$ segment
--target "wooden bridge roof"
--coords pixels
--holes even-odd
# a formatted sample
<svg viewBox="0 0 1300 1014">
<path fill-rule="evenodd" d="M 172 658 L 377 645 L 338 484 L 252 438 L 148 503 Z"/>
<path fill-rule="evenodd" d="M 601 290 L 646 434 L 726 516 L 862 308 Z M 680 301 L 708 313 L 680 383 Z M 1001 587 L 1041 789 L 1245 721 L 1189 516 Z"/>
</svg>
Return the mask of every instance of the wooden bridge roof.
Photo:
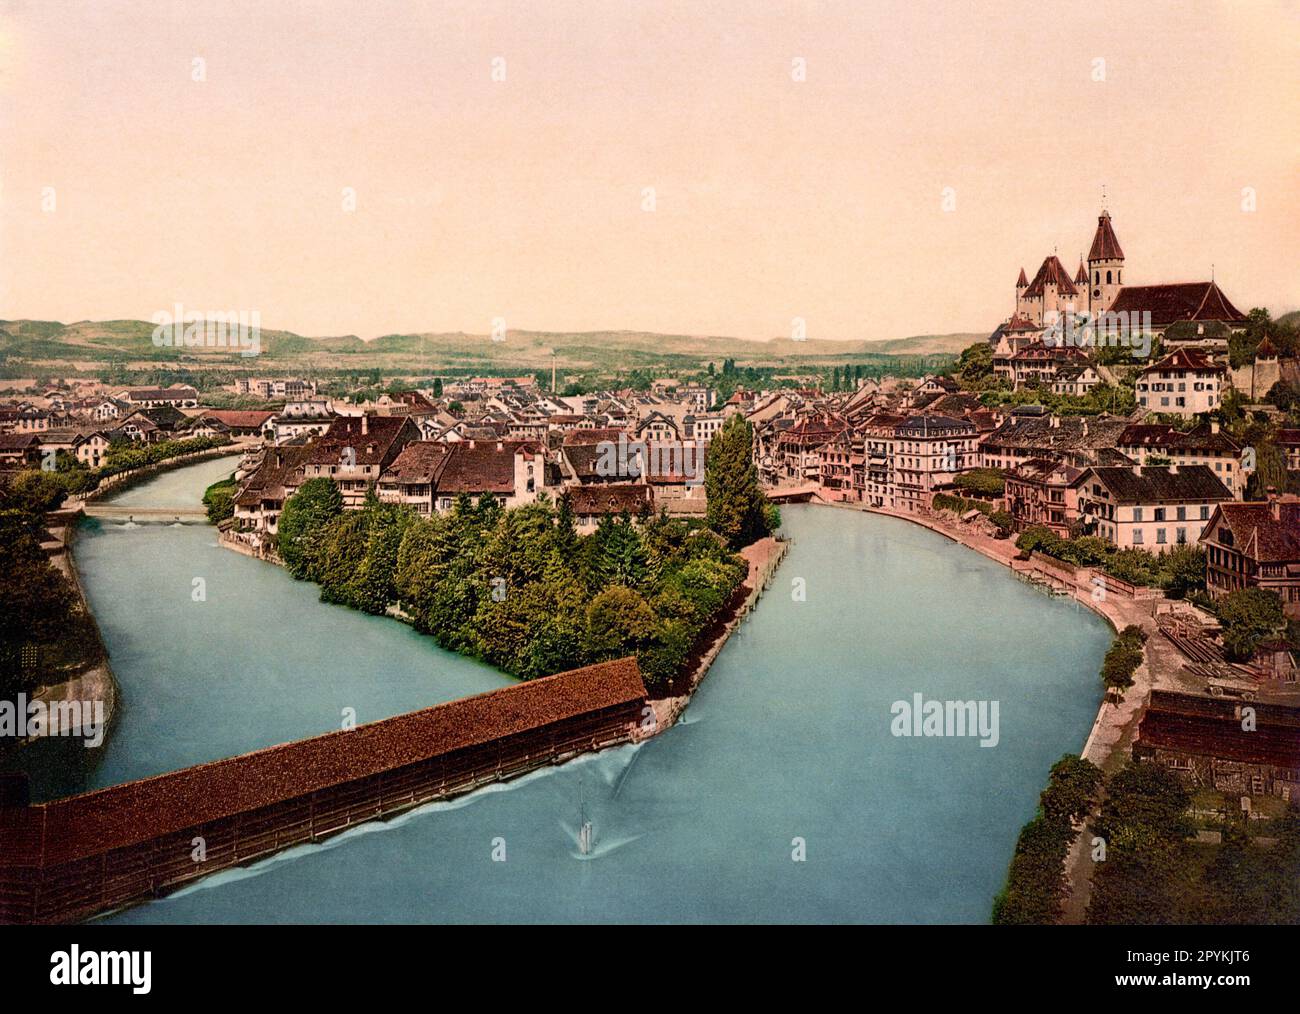
<svg viewBox="0 0 1300 1014">
<path fill-rule="evenodd" d="M 6 823 L 23 838 L 23 824 L 30 834 L 32 818 L 44 821 L 44 857 L 47 864 L 67 861 L 134 844 L 415 763 L 608 708 L 643 700 L 647 694 L 634 656 L 564 672 L 371 723 L 346 731 L 342 730 L 18 810 L 8 810 L 0 820 L 0 866 L 5 864 Z M 23 866 L 32 857 L 12 855 L 13 860 Z"/>
</svg>

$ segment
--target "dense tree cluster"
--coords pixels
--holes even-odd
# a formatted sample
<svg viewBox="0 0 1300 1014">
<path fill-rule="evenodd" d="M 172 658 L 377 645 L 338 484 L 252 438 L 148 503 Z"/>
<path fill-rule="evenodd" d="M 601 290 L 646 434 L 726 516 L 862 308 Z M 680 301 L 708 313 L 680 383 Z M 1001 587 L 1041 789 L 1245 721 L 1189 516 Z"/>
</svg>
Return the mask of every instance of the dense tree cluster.
<svg viewBox="0 0 1300 1014">
<path fill-rule="evenodd" d="M 1227 657 L 1234 661 L 1248 661 L 1262 642 L 1282 631 L 1286 624 L 1282 600 L 1275 591 L 1256 588 L 1243 588 L 1229 593 L 1215 604 L 1215 611 L 1223 627 L 1222 639 Z"/>
<path fill-rule="evenodd" d="M 11 698 L 14 694 L 52 680 L 56 670 L 71 662 L 90 660 L 99 656 L 98 641 L 69 581 L 48 560 L 40 545 L 46 536 L 42 514 L 62 500 L 62 490 L 44 473 L 23 473 L 0 486 L 0 697 Z"/>
<path fill-rule="evenodd" d="M 681 671 L 704 631 L 717 619 L 743 581 L 747 567 L 715 534 L 666 517 L 605 517 L 591 535 L 578 534 L 567 496 L 504 510 L 491 496 L 475 502 L 463 494 L 449 512 L 421 518 L 404 506 L 382 503 L 372 496 L 361 510 L 345 511 L 330 479 L 310 480 L 286 504 L 279 526 L 279 552 L 294 575 L 320 583 L 322 599 L 379 614 L 396 604 L 420 631 L 433 635 L 443 647 L 482 659 L 525 680 L 634 653 L 649 686 L 661 688 Z"/>
<path fill-rule="evenodd" d="M 1234 806 L 1225 806 L 1211 826 L 1221 831 L 1220 843 L 1197 842 L 1191 812 L 1193 795 L 1173 771 L 1158 762 L 1131 762 L 1105 780 L 1099 767 L 1069 754 L 1054 765 L 1036 816 L 1021 830 L 1005 886 L 993 903 L 994 924 L 1049 924 L 1060 920 L 1066 889 L 1065 859 L 1080 827 L 1099 799 L 1104 797 L 1098 817 L 1086 828 L 1091 854 L 1092 887 L 1086 918 L 1092 924 L 1293 924 L 1300 921 L 1300 806 L 1283 804 L 1271 819 L 1247 822 Z M 1203 811 L 1209 801 L 1198 799 L 1197 808 Z"/>
<path fill-rule="evenodd" d="M 1300 810 L 1294 804 L 1270 821 L 1245 821 L 1234 805 L 1221 811 L 1219 844 L 1197 842 L 1188 810 L 1193 798 L 1176 774 L 1161 764 L 1136 761 L 1111 777 L 1107 785 L 1107 797 L 1093 831 L 1106 842 L 1106 861 L 1095 864 L 1088 920 L 1094 924 L 1293 924 L 1300 921 Z"/>
<path fill-rule="evenodd" d="M 1205 587 L 1205 551 L 1196 545 L 1176 546 L 1160 554 L 1136 547 L 1120 548 L 1097 536 L 1066 538 L 1043 526 L 1030 526 L 1017 538 L 1016 546 L 1025 552 L 1040 552 L 1078 567 L 1093 567 L 1130 584 L 1160 588 L 1171 598 L 1182 598 Z"/>
</svg>

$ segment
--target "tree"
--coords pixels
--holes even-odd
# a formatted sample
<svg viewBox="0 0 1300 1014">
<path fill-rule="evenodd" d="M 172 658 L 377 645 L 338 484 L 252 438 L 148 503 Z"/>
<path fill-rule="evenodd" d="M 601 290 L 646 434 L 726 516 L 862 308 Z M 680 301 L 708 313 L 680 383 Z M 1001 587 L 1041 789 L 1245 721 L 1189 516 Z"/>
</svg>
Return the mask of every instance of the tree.
<svg viewBox="0 0 1300 1014">
<path fill-rule="evenodd" d="M 1039 796 L 1044 815 L 1051 819 L 1058 819 L 1073 822 L 1081 819 L 1090 813 L 1102 781 L 1102 770 L 1091 762 L 1076 755 L 1065 755 L 1052 767 L 1048 788 Z"/>
<path fill-rule="evenodd" d="M 1088 919 L 1090 923 L 1159 924 L 1179 922 L 1177 888 L 1188 836 L 1193 832 L 1185 813 L 1192 798 L 1175 773 L 1160 763 L 1132 762 L 1109 779 L 1106 798 L 1093 831 L 1107 842 L 1107 859 L 1095 867 Z"/>
<path fill-rule="evenodd" d="M 956 476 L 953 480 L 954 486 L 969 493 L 990 498 L 1001 497 L 1005 492 L 1005 480 L 1001 470 L 992 468 L 976 468 Z"/>
<path fill-rule="evenodd" d="M 233 478 L 228 478 L 214 483 L 208 487 L 203 496 L 202 501 L 207 509 L 207 518 L 210 524 L 217 524 L 234 516 L 234 501 L 237 485 Z"/>
<path fill-rule="evenodd" d="M 979 341 L 964 349 L 958 358 L 954 371 L 957 379 L 964 384 L 970 384 L 993 376 L 993 363 L 992 348 L 987 341 Z"/>
<path fill-rule="evenodd" d="M 1233 661 L 1249 661 L 1260 643 L 1282 629 L 1285 623 L 1282 600 L 1276 592 L 1256 588 L 1246 588 L 1231 592 L 1219 602 L 1218 616 L 1223 626 L 1222 639 L 1228 658 Z"/>
<path fill-rule="evenodd" d="M 333 480 L 326 478 L 313 478 L 304 483 L 295 494 L 286 501 L 278 523 L 278 551 L 290 572 L 299 579 L 310 576 L 312 558 L 318 533 L 333 519 L 341 514 L 343 507 L 341 494 Z"/>
<path fill-rule="evenodd" d="M 705 465 L 705 483 L 707 499 L 706 520 L 709 528 L 719 535 L 734 549 L 741 548 L 769 534 L 769 519 L 765 511 L 767 501 L 759 486 L 757 469 L 753 462 L 752 443 L 752 427 L 740 414 L 730 417 L 708 446 Z"/>
<path fill-rule="evenodd" d="M 591 661 L 602 661 L 635 653 L 639 647 L 649 639 L 656 625 L 656 618 L 646 601 L 640 594 L 629 588 L 616 585 L 608 588 L 592 599 L 586 610 L 585 648 Z"/>
</svg>

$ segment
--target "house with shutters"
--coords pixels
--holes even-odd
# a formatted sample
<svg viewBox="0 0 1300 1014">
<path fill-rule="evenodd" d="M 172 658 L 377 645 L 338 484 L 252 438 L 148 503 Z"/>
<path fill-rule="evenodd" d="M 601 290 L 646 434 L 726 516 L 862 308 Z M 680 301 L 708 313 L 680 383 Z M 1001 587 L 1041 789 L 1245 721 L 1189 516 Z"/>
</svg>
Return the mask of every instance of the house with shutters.
<svg viewBox="0 0 1300 1014">
<path fill-rule="evenodd" d="M 1177 415 L 1186 417 L 1209 412 L 1221 405 L 1227 378 L 1226 368 L 1216 362 L 1203 350 L 1191 348 L 1179 348 L 1141 371 L 1135 385 L 1138 405 L 1152 412 Z"/>
</svg>

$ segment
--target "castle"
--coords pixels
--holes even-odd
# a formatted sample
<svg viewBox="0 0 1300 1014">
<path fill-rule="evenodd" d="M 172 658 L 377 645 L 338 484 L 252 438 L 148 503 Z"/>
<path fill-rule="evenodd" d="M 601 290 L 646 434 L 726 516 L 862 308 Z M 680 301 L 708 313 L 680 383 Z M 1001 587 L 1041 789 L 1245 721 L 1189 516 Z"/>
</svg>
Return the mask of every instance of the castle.
<svg viewBox="0 0 1300 1014">
<path fill-rule="evenodd" d="M 1214 281 L 1143 286 L 1124 286 L 1125 257 L 1106 209 L 1098 216 L 1098 223 L 1086 261 L 1081 260 L 1073 277 L 1055 254 L 1046 257 L 1032 281 L 1028 281 L 1023 267 L 1016 282 L 1014 315 L 998 331 L 1026 333 L 1048 328 L 1067 314 L 1087 314 L 1094 319 L 1103 312 L 1128 314 L 1144 321 L 1143 314 L 1150 314 L 1148 326 L 1158 334 L 1177 321 L 1220 322 L 1235 330 L 1244 327 L 1247 318 L 1227 298 Z"/>
</svg>

